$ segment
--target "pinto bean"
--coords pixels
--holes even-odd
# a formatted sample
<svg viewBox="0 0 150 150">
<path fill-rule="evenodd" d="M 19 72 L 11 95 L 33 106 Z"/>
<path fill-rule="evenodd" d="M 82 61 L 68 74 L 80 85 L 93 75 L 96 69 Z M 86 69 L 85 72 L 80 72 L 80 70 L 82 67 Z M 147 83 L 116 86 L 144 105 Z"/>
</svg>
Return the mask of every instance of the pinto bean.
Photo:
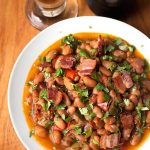
<svg viewBox="0 0 150 150">
<path fill-rule="evenodd" d="M 74 88 L 72 83 L 70 79 L 66 77 L 64 77 L 64 84 L 68 90 L 73 90 Z"/>
<path fill-rule="evenodd" d="M 110 95 L 112 99 L 116 99 L 117 95 L 114 90 L 111 90 L 109 94 Z"/>
<path fill-rule="evenodd" d="M 59 127 L 60 129 L 64 130 L 66 127 L 66 125 L 64 121 L 59 117 L 55 117 L 54 120 L 55 125 Z"/>
<path fill-rule="evenodd" d="M 102 75 L 100 80 L 107 88 L 109 85 L 109 80 L 107 76 L 103 75 Z"/>
<path fill-rule="evenodd" d="M 104 92 L 102 91 L 98 91 L 97 96 L 97 103 L 103 103 L 105 101 L 104 96 Z"/>
<path fill-rule="evenodd" d="M 67 114 L 66 110 L 58 109 L 57 111 L 60 116 L 64 115 L 67 116 Z"/>
<path fill-rule="evenodd" d="M 61 142 L 62 136 L 60 132 L 60 131 L 53 130 L 51 134 L 49 134 L 49 137 L 52 142 L 52 143 L 56 144 L 60 144 Z"/>
<path fill-rule="evenodd" d="M 116 65 L 116 63 L 111 61 L 104 60 L 103 59 L 102 64 L 105 68 L 110 69 L 111 67 Z"/>
<path fill-rule="evenodd" d="M 70 106 L 71 104 L 71 102 L 67 94 L 63 92 L 63 96 L 66 106 Z"/>
<path fill-rule="evenodd" d="M 104 124 L 104 122 L 97 117 L 96 116 L 93 120 L 93 121 L 98 129 L 103 128 Z"/>
<path fill-rule="evenodd" d="M 56 77 L 55 79 L 57 83 L 57 84 L 62 85 L 64 85 L 64 81 L 62 77 Z"/>
<path fill-rule="evenodd" d="M 149 124 L 150 124 L 150 111 L 147 112 L 146 123 Z"/>
<path fill-rule="evenodd" d="M 135 107 L 133 102 L 129 101 L 128 105 L 125 105 L 125 110 L 130 111 L 132 111 L 134 108 Z"/>
<path fill-rule="evenodd" d="M 46 55 L 46 59 L 54 59 L 58 53 L 58 50 L 50 50 L 48 54 Z"/>
<path fill-rule="evenodd" d="M 54 73 L 54 69 L 51 67 L 47 67 L 46 66 L 45 71 L 49 73 Z"/>
<path fill-rule="evenodd" d="M 47 137 L 48 133 L 46 129 L 43 127 L 37 125 L 37 126 L 34 127 L 35 136 L 36 135 L 40 137 L 43 138 Z"/>
<path fill-rule="evenodd" d="M 77 114 L 78 113 L 74 113 L 72 116 L 73 119 L 80 124 L 81 123 L 83 122 L 79 117 Z"/>
<path fill-rule="evenodd" d="M 51 77 L 46 80 L 47 82 L 47 87 L 49 88 L 53 87 L 52 86 L 55 82 L 55 81 L 54 77 Z"/>
<path fill-rule="evenodd" d="M 67 111 L 70 115 L 74 114 L 74 113 L 76 110 L 77 109 L 73 106 L 69 106 L 67 110 Z"/>
<path fill-rule="evenodd" d="M 88 144 L 84 144 L 83 148 L 81 149 L 84 150 L 91 150 L 90 146 Z"/>
<path fill-rule="evenodd" d="M 62 92 L 58 91 L 55 98 L 55 102 L 54 100 L 56 106 L 60 104 L 62 100 L 63 96 Z"/>
<path fill-rule="evenodd" d="M 138 99 L 136 95 L 131 94 L 129 97 L 129 98 L 136 106 L 138 103 Z"/>
<path fill-rule="evenodd" d="M 141 134 L 140 134 L 137 132 L 136 131 L 133 135 L 131 141 L 130 139 L 130 144 L 133 145 L 133 146 L 138 144 L 141 140 Z"/>
<path fill-rule="evenodd" d="M 102 118 L 103 116 L 103 114 L 101 110 L 98 106 L 94 106 L 93 111 L 96 115 L 98 118 Z"/>
<path fill-rule="evenodd" d="M 99 136 L 95 135 L 96 136 L 91 137 L 90 142 L 90 146 L 92 149 L 93 150 L 99 150 L 100 140 Z"/>
<path fill-rule="evenodd" d="M 128 128 L 127 129 L 123 129 L 123 138 L 127 141 L 130 137 L 130 135 L 132 131 L 132 129 Z"/>
<path fill-rule="evenodd" d="M 100 136 L 103 135 L 107 135 L 108 133 L 109 132 L 105 129 L 97 129 L 98 136 L 99 134 Z"/>
<path fill-rule="evenodd" d="M 55 70 L 56 70 L 61 67 L 60 62 L 62 58 L 63 60 L 63 56 L 58 56 L 60 57 L 56 58 L 54 66 Z"/>
<path fill-rule="evenodd" d="M 116 121 L 115 117 L 111 116 L 104 119 L 104 121 L 105 123 L 110 125 L 115 123 Z"/>
<path fill-rule="evenodd" d="M 84 84 L 88 87 L 92 87 L 91 88 L 96 86 L 97 82 L 93 79 L 89 78 L 91 77 L 85 76 L 84 75 L 83 80 Z"/>
<path fill-rule="evenodd" d="M 97 101 L 97 95 L 93 94 L 89 99 L 89 103 L 95 104 Z"/>
<path fill-rule="evenodd" d="M 36 90 L 35 89 L 32 93 L 33 99 L 35 97 L 39 97 L 39 92 Z"/>
<path fill-rule="evenodd" d="M 110 124 L 105 124 L 105 126 L 104 126 L 106 130 L 112 133 L 116 132 L 118 129 L 117 125 L 113 124 L 109 125 Z"/>
<path fill-rule="evenodd" d="M 98 48 L 98 44 L 99 44 L 97 40 L 94 40 L 90 41 L 90 46 L 93 48 Z"/>
<path fill-rule="evenodd" d="M 73 53 L 73 49 L 69 46 L 71 45 L 64 45 L 62 49 L 62 54 L 64 55 L 68 55 Z"/>
<path fill-rule="evenodd" d="M 150 91 L 150 80 L 146 80 L 142 81 L 144 87 L 149 91 Z"/>
<path fill-rule="evenodd" d="M 103 73 L 102 74 L 106 75 L 107 76 L 111 76 L 112 75 L 111 71 L 110 71 L 104 67 L 99 67 L 99 71 Z"/>
<path fill-rule="evenodd" d="M 61 144 L 65 147 L 70 147 L 72 145 L 73 141 L 74 140 L 70 137 L 66 136 L 62 138 L 64 139 L 61 140 Z"/>
<path fill-rule="evenodd" d="M 134 90 L 132 90 L 131 93 L 133 95 L 138 96 L 136 97 L 140 96 L 140 90 L 136 89 Z"/>
<path fill-rule="evenodd" d="M 115 50 L 114 52 L 113 50 L 113 55 L 119 58 L 117 59 L 120 61 L 122 61 L 124 59 L 126 59 L 127 55 L 126 57 L 126 53 L 121 50 Z"/>
<path fill-rule="evenodd" d="M 37 104 L 42 106 L 45 102 L 45 100 L 40 98 L 36 103 Z"/>
<path fill-rule="evenodd" d="M 79 97 L 77 97 L 76 99 L 75 97 L 74 104 L 75 107 L 83 108 L 85 105 L 83 102 L 82 103 Z"/>
<path fill-rule="evenodd" d="M 36 75 L 33 82 L 34 82 L 35 85 L 39 84 L 40 82 L 44 81 L 44 77 L 43 73 L 40 73 Z"/>
</svg>

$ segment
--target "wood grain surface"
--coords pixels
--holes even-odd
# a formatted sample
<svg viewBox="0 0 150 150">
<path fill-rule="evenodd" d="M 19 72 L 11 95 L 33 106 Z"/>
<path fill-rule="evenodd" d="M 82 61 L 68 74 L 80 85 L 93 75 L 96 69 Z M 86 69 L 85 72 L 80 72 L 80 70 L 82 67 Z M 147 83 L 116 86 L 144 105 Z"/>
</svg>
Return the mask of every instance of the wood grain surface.
<svg viewBox="0 0 150 150">
<path fill-rule="evenodd" d="M 0 0 L 0 150 L 22 150 L 26 149 L 24 147 L 18 138 L 15 133 L 9 116 L 7 103 L 7 89 L 9 77 L 13 66 L 18 56 L 27 43 L 36 35 L 41 32 L 31 26 L 28 21 L 25 15 L 24 10 L 25 4 L 25 0 Z M 144 33 L 150 38 L 150 0 L 138 0 L 138 6 L 137 4 L 135 13 L 131 14 L 125 19 L 123 19 L 123 21 L 128 23 L 135 27 Z M 79 16 L 84 16 L 95 15 L 89 8 L 87 4 L 86 0 L 78 0 L 79 6 Z M 136 39 L 136 34 L 135 37 Z"/>
</svg>

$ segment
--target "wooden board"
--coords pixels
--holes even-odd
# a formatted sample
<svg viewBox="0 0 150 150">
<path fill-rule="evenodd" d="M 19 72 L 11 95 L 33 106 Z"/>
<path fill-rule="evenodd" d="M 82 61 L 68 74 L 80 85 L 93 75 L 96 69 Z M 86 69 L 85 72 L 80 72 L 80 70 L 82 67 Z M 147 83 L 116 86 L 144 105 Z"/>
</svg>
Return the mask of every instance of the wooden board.
<svg viewBox="0 0 150 150">
<path fill-rule="evenodd" d="M 0 149 L 3 150 L 23 150 L 25 149 L 16 135 L 12 126 L 9 115 L 8 111 L 7 100 L 7 89 L 9 77 L 13 66 L 19 54 L 27 43 L 36 35 L 41 32 L 31 26 L 28 21 L 25 15 L 24 6 L 25 8 L 25 0 L 0 0 Z M 137 0 L 139 1 L 136 9 L 137 10 L 134 14 L 128 15 L 128 18 L 122 20 L 132 25 L 143 32 L 144 33 L 150 38 L 150 2 L 149 0 Z M 79 16 L 88 16 L 95 15 L 89 8 L 87 4 L 86 0 L 78 0 L 79 6 Z"/>
</svg>

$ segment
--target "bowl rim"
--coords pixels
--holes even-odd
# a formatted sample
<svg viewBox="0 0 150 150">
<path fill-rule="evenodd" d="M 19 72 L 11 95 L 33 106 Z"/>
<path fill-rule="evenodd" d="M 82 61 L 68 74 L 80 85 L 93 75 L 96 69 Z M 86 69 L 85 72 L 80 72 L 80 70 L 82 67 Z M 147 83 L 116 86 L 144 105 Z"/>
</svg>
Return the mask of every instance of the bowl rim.
<svg viewBox="0 0 150 150">
<path fill-rule="evenodd" d="M 114 19 L 106 17 L 94 16 L 81 16 L 79 17 L 71 18 L 60 21 L 48 27 L 47 28 L 40 32 L 36 35 L 27 43 L 18 56 L 12 68 L 12 70 L 9 77 L 7 94 L 8 102 L 8 109 L 11 121 L 16 134 L 17 134 L 17 135 L 25 148 L 30 149 L 23 139 L 20 135 L 17 129 L 15 124 L 12 110 L 10 102 L 11 98 L 10 96 L 11 88 L 10 88 L 12 83 L 13 77 L 13 75 L 18 64 L 18 63 L 26 50 L 30 44 L 40 37 L 41 36 L 51 28 L 52 28 L 57 25 L 61 23 L 64 23 L 68 21 L 76 20 L 84 18 L 88 19 L 92 18 L 99 19 L 104 19 L 109 20 L 116 23 L 120 23 L 121 24 L 129 27 L 133 30 L 140 33 L 140 34 L 146 38 L 150 41 L 150 39 L 143 33 L 139 30 L 132 26 L 124 22 Z"/>
</svg>

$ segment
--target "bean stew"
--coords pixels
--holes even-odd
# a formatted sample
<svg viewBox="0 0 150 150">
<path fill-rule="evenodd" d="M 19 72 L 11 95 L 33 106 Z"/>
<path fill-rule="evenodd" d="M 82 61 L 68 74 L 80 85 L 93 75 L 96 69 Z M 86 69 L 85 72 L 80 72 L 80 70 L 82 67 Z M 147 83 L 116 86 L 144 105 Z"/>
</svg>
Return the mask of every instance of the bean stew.
<svg viewBox="0 0 150 150">
<path fill-rule="evenodd" d="M 34 63 L 30 71 L 24 88 L 23 105 L 25 116 L 30 129 L 30 137 L 34 136 L 38 142 L 48 149 L 53 150 L 95 150 L 108 149 L 112 150 L 129 149 L 133 149 L 143 141 L 147 136 L 148 130 L 150 127 L 150 90 L 149 69 L 149 65 L 142 55 L 137 51 L 136 47 L 128 43 L 122 39 L 108 34 L 92 33 L 78 33 L 80 34 L 68 35 L 61 39 L 44 51 Z"/>
</svg>

